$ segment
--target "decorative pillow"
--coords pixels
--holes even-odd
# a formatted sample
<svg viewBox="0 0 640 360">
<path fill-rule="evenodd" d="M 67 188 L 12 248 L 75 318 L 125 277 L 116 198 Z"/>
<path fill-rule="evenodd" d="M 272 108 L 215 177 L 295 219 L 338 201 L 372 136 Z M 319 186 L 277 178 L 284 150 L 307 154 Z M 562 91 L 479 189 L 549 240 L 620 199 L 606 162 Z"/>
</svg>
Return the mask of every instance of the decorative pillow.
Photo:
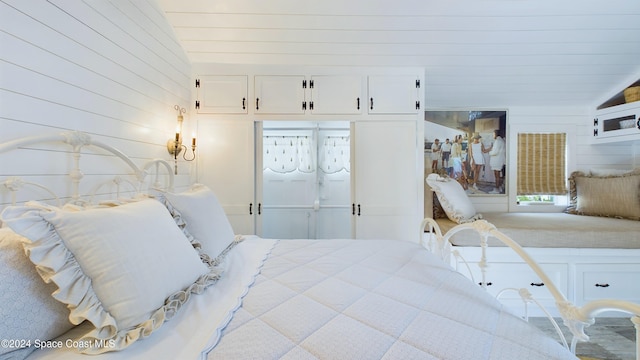
<svg viewBox="0 0 640 360">
<path fill-rule="evenodd" d="M 640 220 L 640 168 L 636 170 L 616 175 L 600 176 L 588 175 L 582 172 L 578 171 L 572 173 L 569 179 L 570 187 L 570 203 L 565 212 L 573 214 L 622 218 L 634 220 Z"/>
<path fill-rule="evenodd" d="M 203 252 L 214 258 L 218 257 L 228 246 L 234 242 L 235 237 L 234 232 L 222 207 L 214 193 L 207 186 L 200 184 L 194 184 L 190 190 L 178 194 L 172 193 L 161 193 L 158 198 L 164 203 L 175 218 L 181 217 L 185 224 L 187 230 L 201 246 Z"/>
<path fill-rule="evenodd" d="M 94 354 L 126 348 L 137 340 L 148 336 L 174 315 L 193 293 L 200 293 L 220 277 L 218 268 L 204 266 L 196 250 L 178 227 L 162 204 L 152 198 L 119 206 L 78 211 L 67 211 L 32 202 L 22 206 L 6 208 L 2 214 L 3 221 L 15 231 L 31 241 L 23 246 L 45 282 L 54 282 L 58 288 L 52 295 L 70 309 L 69 321 L 78 325 L 87 319 L 94 327 L 76 339 L 92 346 L 76 349 L 84 353 Z"/>
<path fill-rule="evenodd" d="M 435 193 L 447 216 L 451 220 L 459 224 L 482 219 L 482 215 L 477 213 L 475 208 L 462 187 L 457 181 L 448 177 L 443 177 L 437 174 L 431 174 L 427 176 L 426 181 Z"/>
<path fill-rule="evenodd" d="M 448 218 L 439 200 L 438 201 L 438 196 L 434 194 L 432 203 L 433 203 L 433 219 Z"/>
<path fill-rule="evenodd" d="M 46 284 L 38 274 L 34 266 L 25 253 L 22 243 L 29 241 L 7 228 L 0 228 L 0 305 L 0 320 L 0 334 L 3 339 L 23 340 L 28 341 L 33 345 L 36 340 L 50 340 L 64 333 L 74 326 L 68 319 L 69 312 L 65 305 L 55 300 L 51 295 L 57 288 L 54 284 Z M 0 346 L 0 358 L 11 351 L 10 358 L 22 359 L 36 348 L 32 348 L 19 352 L 15 346 Z M 22 344 L 12 344 L 17 346 Z"/>
<path fill-rule="evenodd" d="M 635 170 L 621 169 L 591 169 L 590 171 L 590 175 L 595 176 L 603 177 L 606 176 L 616 176 L 628 174 L 633 172 Z"/>
</svg>

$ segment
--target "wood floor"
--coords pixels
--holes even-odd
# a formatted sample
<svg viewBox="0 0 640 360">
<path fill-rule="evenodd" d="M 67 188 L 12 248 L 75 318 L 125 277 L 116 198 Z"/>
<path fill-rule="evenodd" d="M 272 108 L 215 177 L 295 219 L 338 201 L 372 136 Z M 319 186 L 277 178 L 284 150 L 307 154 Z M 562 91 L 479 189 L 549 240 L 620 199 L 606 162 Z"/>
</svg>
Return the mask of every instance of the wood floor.
<svg viewBox="0 0 640 360">
<path fill-rule="evenodd" d="M 581 357 L 587 358 L 593 358 L 601 360 L 635 360 L 635 342 L 636 336 L 635 329 L 629 318 L 597 318 L 595 323 L 585 330 L 591 341 L 587 343 L 578 343 L 576 350 L 576 354 Z M 546 318 L 530 318 L 529 321 L 553 338 L 559 339 L 553 327 Z M 568 343 L 570 344 L 571 339 L 569 331 L 562 324 L 561 319 L 556 319 L 563 329 Z"/>
</svg>

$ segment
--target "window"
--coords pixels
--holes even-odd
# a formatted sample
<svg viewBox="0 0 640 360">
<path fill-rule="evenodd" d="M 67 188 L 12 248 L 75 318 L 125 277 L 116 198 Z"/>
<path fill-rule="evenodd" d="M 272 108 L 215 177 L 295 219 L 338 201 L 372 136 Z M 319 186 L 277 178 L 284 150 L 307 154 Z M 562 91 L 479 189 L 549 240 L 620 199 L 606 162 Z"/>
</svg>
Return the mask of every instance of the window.
<svg viewBox="0 0 640 360">
<path fill-rule="evenodd" d="M 545 204 L 554 205 L 567 204 L 566 169 L 566 133 L 518 133 L 518 143 L 517 196 L 518 204 L 523 205 Z"/>
</svg>

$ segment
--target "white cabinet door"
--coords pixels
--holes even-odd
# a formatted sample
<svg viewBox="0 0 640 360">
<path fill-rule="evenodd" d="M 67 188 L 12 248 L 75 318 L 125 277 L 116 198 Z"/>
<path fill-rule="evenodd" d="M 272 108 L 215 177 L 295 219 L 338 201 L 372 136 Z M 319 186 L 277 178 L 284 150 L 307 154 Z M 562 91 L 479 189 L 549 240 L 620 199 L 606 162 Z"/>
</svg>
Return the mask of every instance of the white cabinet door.
<svg viewBox="0 0 640 360">
<path fill-rule="evenodd" d="M 311 77 L 309 85 L 311 92 L 311 99 L 309 104 L 309 108 L 313 114 L 361 114 L 364 103 L 362 96 L 362 91 L 363 85 L 362 76 L 338 75 L 317 75 Z"/>
<path fill-rule="evenodd" d="M 593 121 L 593 138 L 596 143 L 624 141 L 640 140 L 640 102 L 635 102 L 598 110 L 595 115 Z"/>
<path fill-rule="evenodd" d="M 212 75 L 210 76 L 199 76 L 196 80 L 197 95 L 196 104 L 196 109 L 198 113 L 225 113 L 246 114 L 248 105 L 247 88 L 248 77 L 245 75 Z"/>
<path fill-rule="evenodd" d="M 198 121 L 198 148 L 197 181 L 208 186 L 213 190 L 224 209 L 236 234 L 255 234 L 254 219 L 257 208 L 254 202 L 254 179 L 255 175 L 254 164 L 254 122 L 245 120 L 239 121 L 200 119 Z"/>
<path fill-rule="evenodd" d="M 419 97 L 420 91 L 420 81 L 416 76 L 408 75 L 382 75 L 378 76 L 368 76 L 368 102 L 366 105 L 370 114 L 416 114 L 420 110 L 422 105 Z"/>
<path fill-rule="evenodd" d="M 640 283 L 638 280 L 640 277 L 640 264 L 634 263 L 627 264 L 580 264 L 576 265 L 576 305 L 582 305 L 587 302 L 599 299 L 613 299 L 624 300 L 634 302 L 640 302 Z"/>
<path fill-rule="evenodd" d="M 418 208 L 418 186 L 423 184 L 417 181 L 423 175 L 417 175 L 416 121 L 376 121 L 374 122 L 358 122 L 352 124 L 352 188 L 354 227 L 354 237 L 361 239 L 390 239 L 419 241 L 416 229 L 420 222 Z"/>
<path fill-rule="evenodd" d="M 255 114 L 304 114 L 307 106 L 305 102 L 305 97 L 306 81 L 305 76 L 299 75 L 256 75 L 254 79 L 255 91 L 254 108 Z"/>
</svg>

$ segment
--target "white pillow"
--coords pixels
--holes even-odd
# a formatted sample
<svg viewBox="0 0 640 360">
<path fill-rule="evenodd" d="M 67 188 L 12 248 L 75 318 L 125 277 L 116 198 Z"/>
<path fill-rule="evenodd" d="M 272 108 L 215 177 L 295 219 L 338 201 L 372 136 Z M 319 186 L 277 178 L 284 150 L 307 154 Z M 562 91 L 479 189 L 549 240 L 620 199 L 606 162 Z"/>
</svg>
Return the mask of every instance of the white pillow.
<svg viewBox="0 0 640 360">
<path fill-rule="evenodd" d="M 3 221 L 18 233 L 31 240 L 23 246 L 45 281 L 52 281 L 60 288 L 52 295 L 70 309 L 69 319 L 75 325 L 87 320 L 95 327 L 77 339 L 97 346 L 76 349 L 81 352 L 93 354 L 122 349 L 157 329 L 187 301 L 192 293 L 199 293 L 219 278 L 218 269 L 205 266 L 196 250 L 175 223 L 163 205 L 155 200 L 149 199 L 114 207 L 91 209 L 83 211 L 67 211 L 32 202 L 24 206 L 9 207 L 2 213 Z"/>
<path fill-rule="evenodd" d="M 174 217 L 181 217 L 186 225 L 186 229 L 195 239 L 201 245 L 203 252 L 214 258 L 218 257 L 228 246 L 234 242 L 235 237 L 234 232 L 222 207 L 214 193 L 207 186 L 200 184 L 194 184 L 190 190 L 180 193 L 164 193 L 159 196 L 160 200 L 163 201 L 162 196 L 166 198 L 165 204 Z"/>
<path fill-rule="evenodd" d="M 482 215 L 477 213 L 475 208 L 462 187 L 456 180 L 448 177 L 443 177 L 435 173 L 427 176 L 426 181 L 435 193 L 449 219 L 459 224 L 474 221 L 482 218 Z"/>
<path fill-rule="evenodd" d="M 34 266 L 25 253 L 22 242 L 29 241 L 8 228 L 0 228 L 0 305 L 0 338 L 30 341 L 33 346 L 35 340 L 50 340 L 71 329 L 73 325 L 68 319 L 69 312 L 65 305 L 54 299 L 51 295 L 57 288 L 53 283 L 46 284 L 38 274 Z M 19 352 L 14 347 L 0 346 L 0 358 L 11 351 L 12 358 L 18 359 L 26 357 L 35 347 Z"/>
</svg>

